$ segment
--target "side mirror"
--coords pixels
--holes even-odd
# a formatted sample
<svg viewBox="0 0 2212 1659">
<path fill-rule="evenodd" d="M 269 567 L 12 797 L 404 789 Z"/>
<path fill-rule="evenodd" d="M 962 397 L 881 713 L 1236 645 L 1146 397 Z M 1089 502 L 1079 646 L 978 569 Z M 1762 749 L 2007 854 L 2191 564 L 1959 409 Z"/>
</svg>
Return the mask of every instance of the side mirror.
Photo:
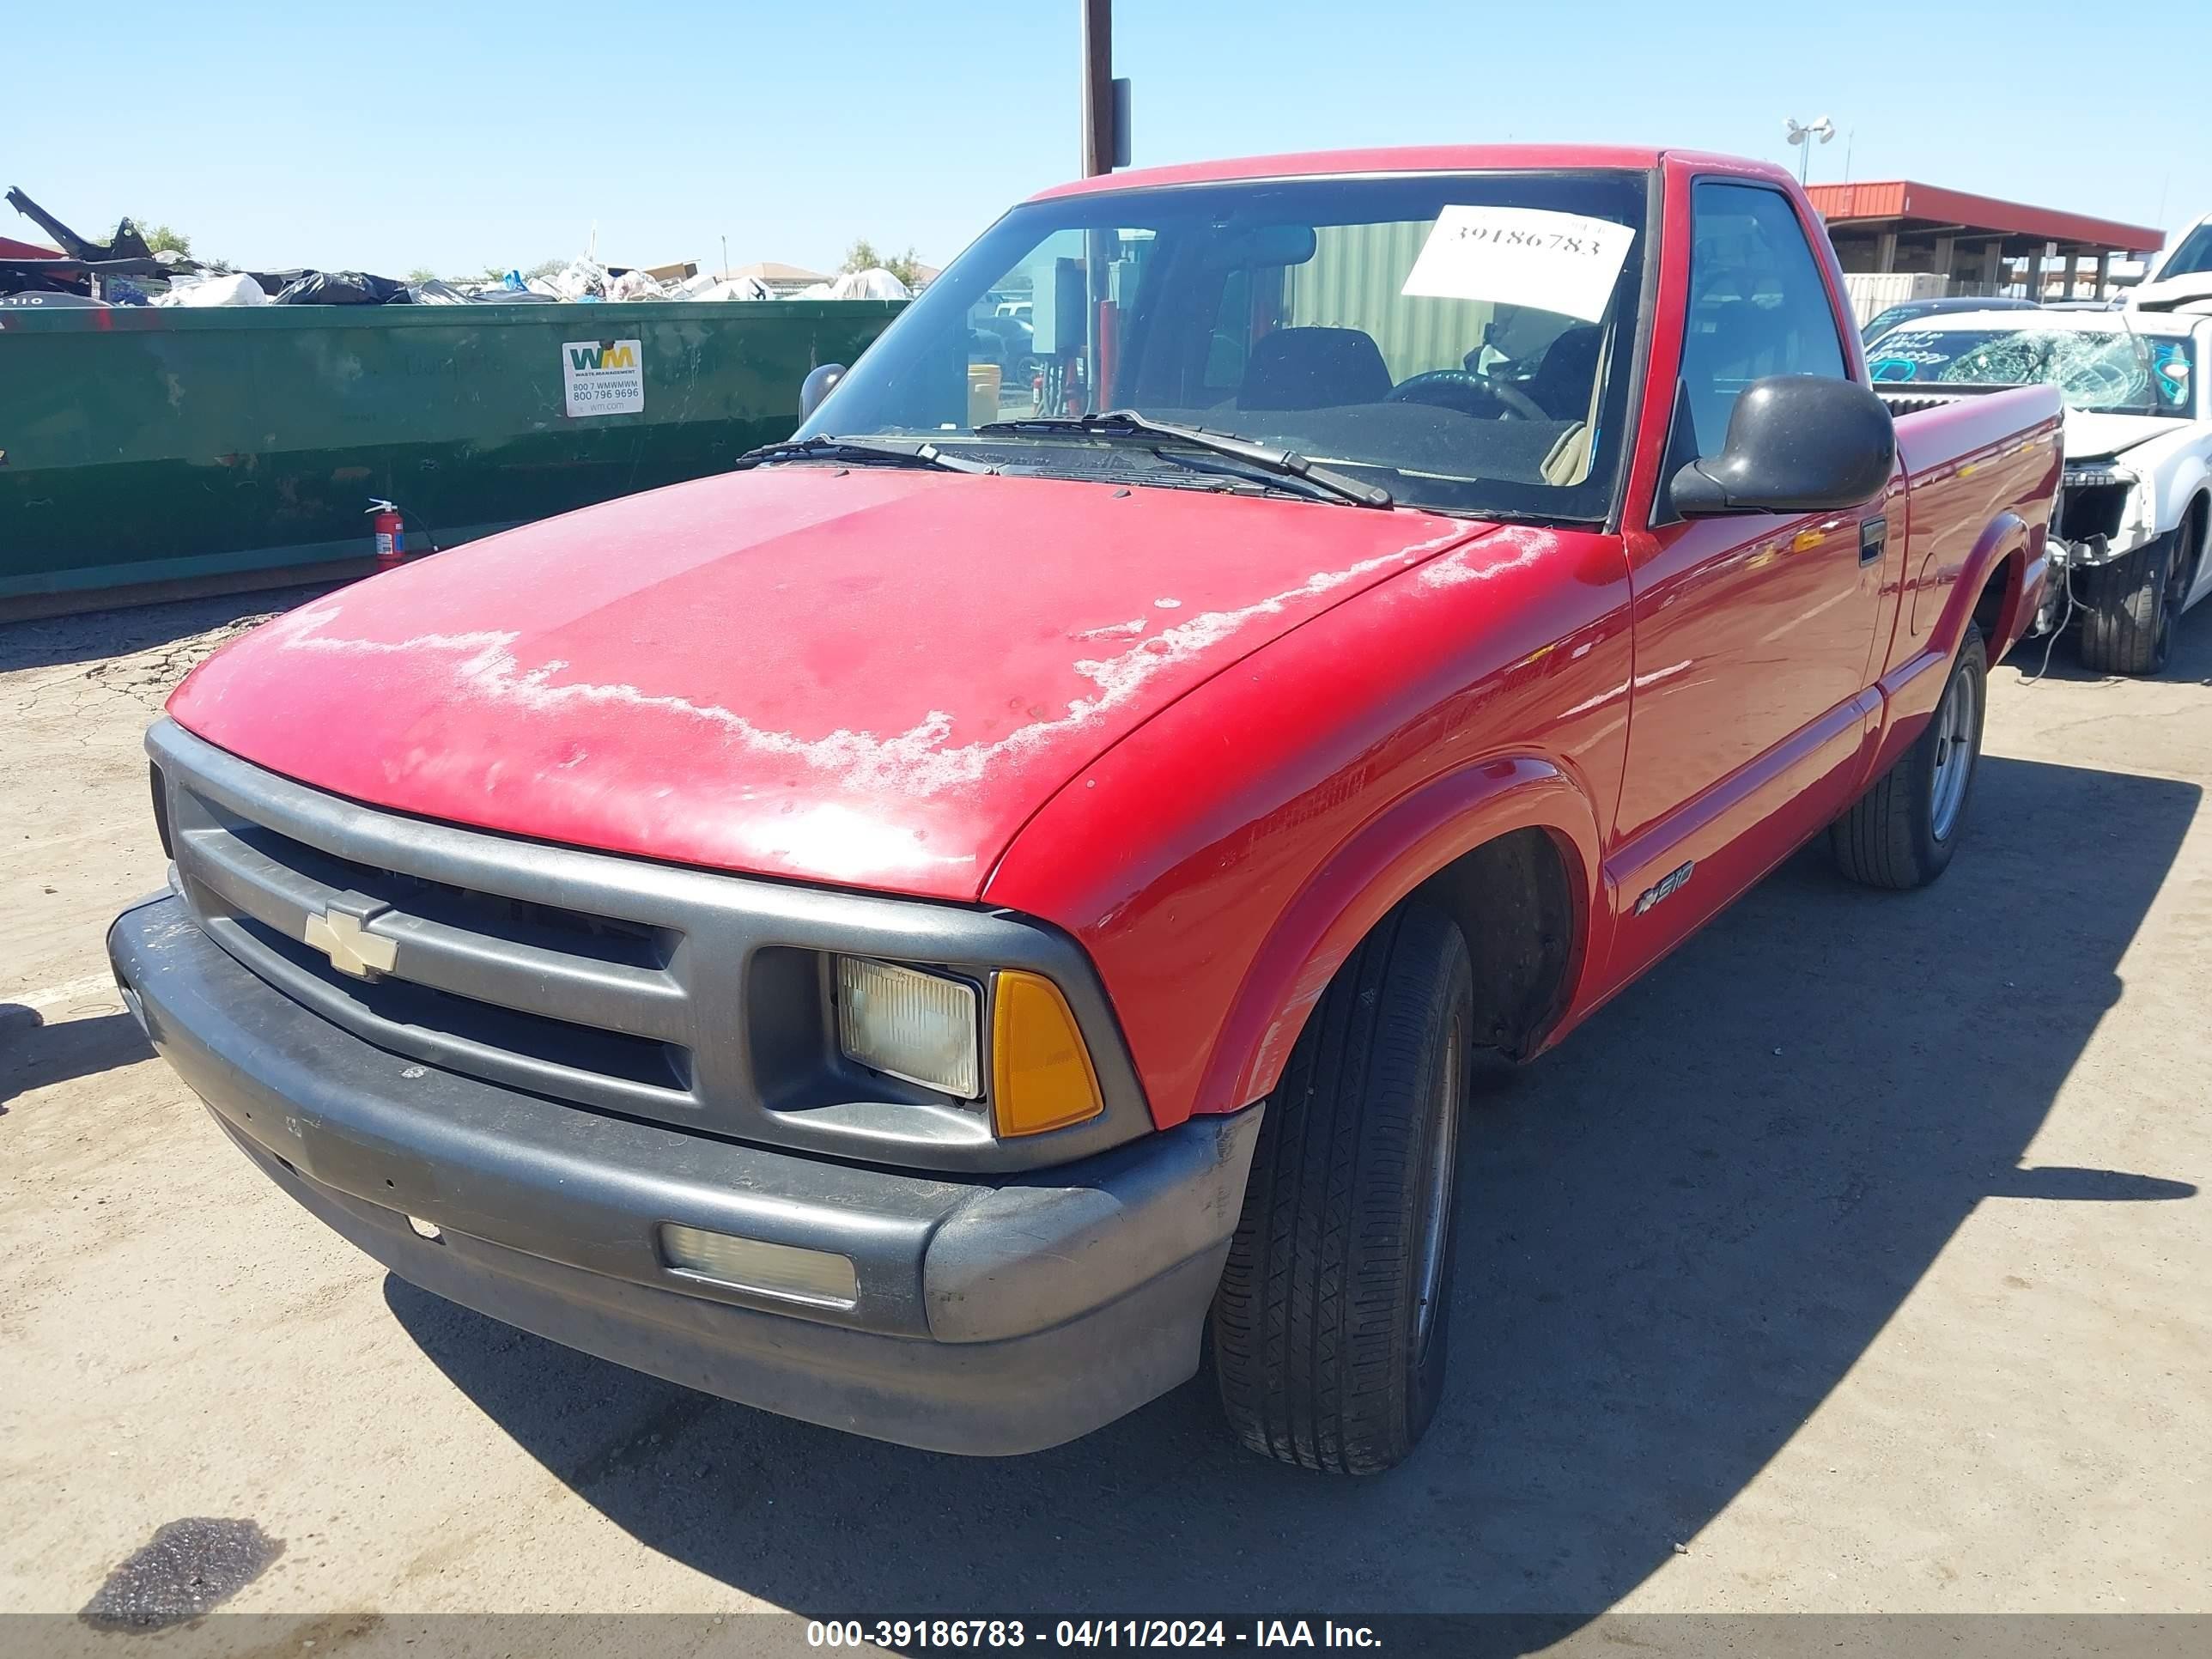
<svg viewBox="0 0 2212 1659">
<path fill-rule="evenodd" d="M 1683 465 L 1669 482 L 1669 501 L 1683 518 L 1754 512 L 1803 513 L 1838 510 L 1860 505 L 1879 495 L 1891 474 L 1895 455 L 1895 431 L 1888 410 L 1874 393 L 1858 382 L 1791 374 L 1764 379 L 1747 386 L 1735 403 L 1723 452 Z"/>
<path fill-rule="evenodd" d="M 805 378 L 800 389 L 800 413 L 802 423 L 811 418 L 819 404 L 847 373 L 846 366 L 840 364 L 824 364 L 813 368 Z"/>
</svg>

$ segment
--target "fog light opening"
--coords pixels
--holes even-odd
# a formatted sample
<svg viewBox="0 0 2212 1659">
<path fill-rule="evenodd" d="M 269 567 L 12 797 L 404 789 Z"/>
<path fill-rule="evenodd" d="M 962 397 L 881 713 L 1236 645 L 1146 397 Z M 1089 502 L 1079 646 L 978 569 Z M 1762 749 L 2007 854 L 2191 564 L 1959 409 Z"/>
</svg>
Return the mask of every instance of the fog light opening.
<svg viewBox="0 0 2212 1659">
<path fill-rule="evenodd" d="M 852 1309 L 858 1302 L 857 1269 L 851 1259 L 841 1254 L 795 1247 L 672 1224 L 663 1224 L 659 1230 L 661 1255 L 671 1273 L 757 1295 L 810 1306 L 842 1310 Z"/>
</svg>

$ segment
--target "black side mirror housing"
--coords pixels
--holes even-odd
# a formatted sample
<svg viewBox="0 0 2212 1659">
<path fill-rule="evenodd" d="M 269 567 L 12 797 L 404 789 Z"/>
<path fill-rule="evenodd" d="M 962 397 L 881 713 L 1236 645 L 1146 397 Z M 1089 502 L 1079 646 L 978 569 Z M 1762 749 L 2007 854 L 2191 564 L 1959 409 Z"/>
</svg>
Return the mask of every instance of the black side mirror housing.
<svg viewBox="0 0 2212 1659">
<path fill-rule="evenodd" d="M 803 380 L 799 394 L 801 422 L 811 419 L 820 404 L 847 372 L 846 366 L 840 364 L 824 364 L 814 368 Z"/>
<path fill-rule="evenodd" d="M 1790 374 L 1763 379 L 1746 386 L 1734 406 L 1723 452 L 1685 465 L 1671 477 L 1668 498 L 1675 512 L 1684 518 L 1759 512 L 1804 513 L 1838 510 L 1863 504 L 1881 493 L 1893 467 L 1896 447 L 1893 424 L 1887 408 L 1872 391 L 1855 381 Z"/>
</svg>

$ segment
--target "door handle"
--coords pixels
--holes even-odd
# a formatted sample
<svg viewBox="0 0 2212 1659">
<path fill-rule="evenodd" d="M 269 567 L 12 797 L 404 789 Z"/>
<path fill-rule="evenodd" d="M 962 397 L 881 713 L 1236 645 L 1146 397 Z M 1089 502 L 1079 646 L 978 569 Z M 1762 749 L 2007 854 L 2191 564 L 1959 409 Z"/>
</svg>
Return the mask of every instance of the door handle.
<svg viewBox="0 0 2212 1659">
<path fill-rule="evenodd" d="M 1883 515 L 1874 515 L 1862 520 L 1860 526 L 1859 563 L 1863 566 L 1878 561 L 1885 550 L 1887 527 L 1886 519 Z"/>
</svg>

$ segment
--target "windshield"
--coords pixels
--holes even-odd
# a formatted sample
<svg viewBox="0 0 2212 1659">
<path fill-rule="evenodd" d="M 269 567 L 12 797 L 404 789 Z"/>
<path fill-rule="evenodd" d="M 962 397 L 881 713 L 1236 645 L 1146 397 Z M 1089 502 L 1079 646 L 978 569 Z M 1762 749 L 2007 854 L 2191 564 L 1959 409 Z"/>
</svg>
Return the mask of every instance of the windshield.
<svg viewBox="0 0 2212 1659">
<path fill-rule="evenodd" d="M 1862 330 L 1862 341 L 1871 343 L 1902 323 L 1928 313 L 1928 308 L 1907 304 L 1892 307 L 1878 313 Z"/>
<path fill-rule="evenodd" d="M 2126 329 L 1916 330 L 1908 327 L 1888 333 L 1869 349 L 1869 370 L 1875 382 L 1919 382 L 2012 386 L 2045 383 L 2058 387 L 2068 407 L 2090 412 L 2183 416 L 2188 413 L 2190 377 L 2195 368 L 2190 338 L 2161 337 L 2149 342 Z"/>
<path fill-rule="evenodd" d="M 1119 411 L 1254 438 L 1389 491 L 1398 501 L 1452 511 L 1598 520 L 1608 514 L 1616 479 L 1645 244 L 1646 174 L 1624 171 L 1268 181 L 1075 195 L 1016 208 L 949 267 L 855 365 L 798 435 L 917 435 L 1006 470 L 1206 488 L 1278 488 L 1280 483 L 1186 470 L 1172 441 L 1108 443 L 1093 433 L 976 433 L 988 423 Z"/>
</svg>

